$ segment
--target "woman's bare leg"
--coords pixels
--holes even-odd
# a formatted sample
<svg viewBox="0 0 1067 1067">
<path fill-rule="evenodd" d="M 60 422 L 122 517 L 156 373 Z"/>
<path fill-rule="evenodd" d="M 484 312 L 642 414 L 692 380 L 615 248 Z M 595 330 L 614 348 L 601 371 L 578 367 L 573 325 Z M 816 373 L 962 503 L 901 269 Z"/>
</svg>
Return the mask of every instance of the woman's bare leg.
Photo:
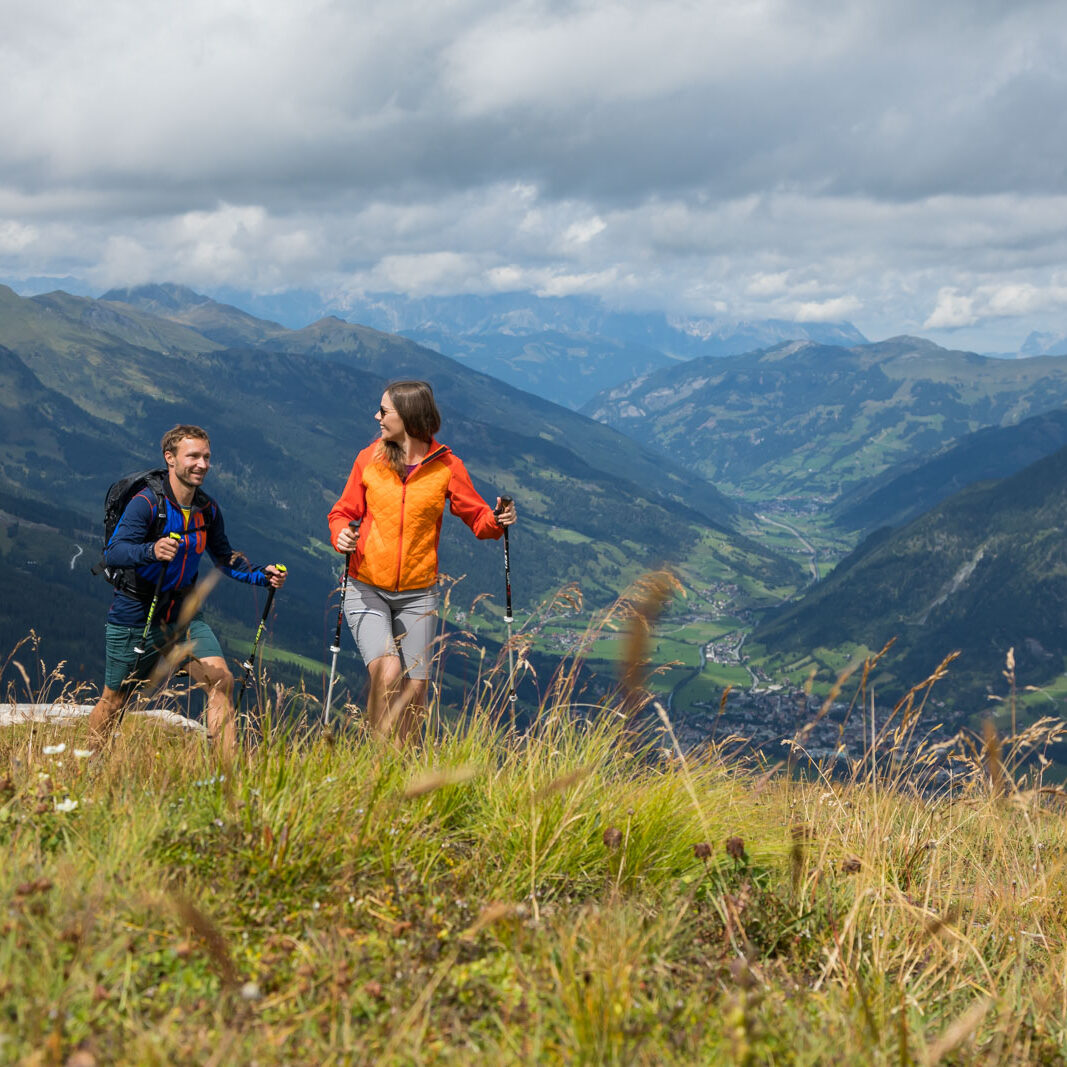
<svg viewBox="0 0 1067 1067">
<path fill-rule="evenodd" d="M 386 655 L 373 660 L 368 666 L 371 682 L 367 713 L 372 732 L 383 738 L 396 740 L 400 746 L 406 745 L 420 725 L 424 715 L 428 682 L 424 680 L 403 677 L 401 660 L 398 656 Z"/>
<path fill-rule="evenodd" d="M 389 737 L 393 724 L 390 717 L 392 700 L 401 684 L 402 666 L 399 656 L 385 655 L 372 660 L 368 665 L 368 672 L 370 676 L 370 690 L 367 707 L 368 722 L 373 732 L 380 736 Z"/>
<path fill-rule="evenodd" d="M 428 685 L 427 680 L 407 678 L 394 699 L 392 713 L 396 719 L 396 735 L 398 743 L 402 748 L 412 742 L 424 719 L 426 710 L 426 697 Z"/>
</svg>

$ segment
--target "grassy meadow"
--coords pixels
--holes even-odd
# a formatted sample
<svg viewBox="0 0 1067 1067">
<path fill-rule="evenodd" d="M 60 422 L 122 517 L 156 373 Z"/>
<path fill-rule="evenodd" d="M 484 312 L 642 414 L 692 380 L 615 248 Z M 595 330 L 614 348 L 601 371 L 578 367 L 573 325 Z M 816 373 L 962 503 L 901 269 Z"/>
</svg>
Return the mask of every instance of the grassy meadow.
<svg viewBox="0 0 1067 1067">
<path fill-rule="evenodd" d="M 426 743 L 402 753 L 368 736 L 351 706 L 326 733 L 315 727 L 321 709 L 291 691 L 267 687 L 238 762 L 221 766 L 200 738 L 130 714 L 109 750 L 89 755 L 85 725 L 18 725 L 0 732 L 0 1063 L 35 1065 L 376 1063 L 803 1064 L 1062 1063 L 1067 1052 L 1067 794 L 1040 782 L 1041 751 L 1062 729 L 1047 719 L 1012 737 L 963 735 L 935 748 L 916 736 L 922 689 L 903 702 L 873 748 L 845 774 L 797 776 L 790 765 L 731 764 L 715 746 L 682 754 L 663 710 L 638 719 L 639 679 L 655 594 L 615 608 L 628 622 L 629 687 L 596 706 L 574 702 L 575 659 L 547 680 L 535 727 L 524 737 L 510 731 L 503 666 L 491 665 L 467 709 L 432 707 Z M 29 665 L 22 699 L 63 697 L 62 669 L 38 677 Z"/>
</svg>

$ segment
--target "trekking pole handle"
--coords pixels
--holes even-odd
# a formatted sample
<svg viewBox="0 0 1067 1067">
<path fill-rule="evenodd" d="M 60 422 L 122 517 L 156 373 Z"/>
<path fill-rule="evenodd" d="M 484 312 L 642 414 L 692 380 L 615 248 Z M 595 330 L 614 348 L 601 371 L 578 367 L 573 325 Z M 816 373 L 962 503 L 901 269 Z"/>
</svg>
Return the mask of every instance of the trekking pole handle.
<svg viewBox="0 0 1067 1067">
<path fill-rule="evenodd" d="M 165 537 L 159 540 L 171 540 L 181 542 L 182 536 L 178 531 L 170 531 Z M 166 565 L 170 561 L 165 560 L 160 561 L 163 565 L 160 572 L 160 576 L 162 576 L 166 569 Z M 157 579 L 158 582 L 161 579 Z"/>
<path fill-rule="evenodd" d="M 281 563 L 275 563 L 273 565 L 275 569 L 283 575 L 287 575 L 287 566 Z M 275 586 L 271 585 L 269 588 L 268 601 L 273 595 L 276 590 Z"/>
<path fill-rule="evenodd" d="M 512 504 L 514 503 L 514 498 L 507 496 L 500 496 L 500 502 L 494 510 L 494 516 L 499 516 L 499 514 Z"/>
<path fill-rule="evenodd" d="M 339 653 L 344 614 L 344 599 L 346 594 L 351 556 L 351 550 L 345 553 L 345 563 L 341 585 L 341 593 L 334 641 L 330 648 L 330 652 L 334 654 Z M 353 535 L 358 535 L 359 524 L 353 520 L 347 524 Z"/>
</svg>

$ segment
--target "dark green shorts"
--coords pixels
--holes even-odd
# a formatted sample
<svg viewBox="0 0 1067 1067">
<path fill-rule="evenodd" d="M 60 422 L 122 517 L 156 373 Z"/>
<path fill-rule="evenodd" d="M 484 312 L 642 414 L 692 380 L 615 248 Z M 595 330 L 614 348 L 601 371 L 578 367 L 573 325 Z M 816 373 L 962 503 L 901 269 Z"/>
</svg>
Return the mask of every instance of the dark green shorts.
<svg viewBox="0 0 1067 1067">
<path fill-rule="evenodd" d="M 144 653 L 139 660 L 134 648 L 139 644 L 144 627 L 132 628 L 105 623 L 106 653 L 105 686 L 116 691 L 137 680 L 148 677 L 160 655 L 160 650 L 173 635 L 168 627 L 151 627 Z M 192 643 L 188 658 L 200 659 L 223 656 L 221 647 L 211 628 L 198 616 L 191 620 L 183 639 Z"/>
</svg>

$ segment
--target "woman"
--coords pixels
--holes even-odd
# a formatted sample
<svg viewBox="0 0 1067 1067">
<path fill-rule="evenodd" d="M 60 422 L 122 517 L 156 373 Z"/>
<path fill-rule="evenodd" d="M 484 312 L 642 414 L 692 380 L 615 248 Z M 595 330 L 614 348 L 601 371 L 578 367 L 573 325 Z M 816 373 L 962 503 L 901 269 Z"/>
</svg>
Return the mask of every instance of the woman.
<svg viewBox="0 0 1067 1067">
<path fill-rule="evenodd" d="M 387 386 L 375 416 L 380 426 L 379 438 L 358 454 L 344 490 L 329 514 L 331 541 L 338 552 L 351 554 L 344 610 L 360 653 L 367 665 L 371 683 L 367 711 L 371 728 L 387 737 L 395 730 L 402 744 L 410 738 L 424 712 L 437 610 L 437 548 L 445 503 L 480 537 L 496 539 L 517 519 L 513 501 L 504 506 L 498 496 L 496 512 L 478 495 L 462 462 L 434 438 L 442 422 L 429 384 L 421 381 L 398 381 Z"/>
</svg>

